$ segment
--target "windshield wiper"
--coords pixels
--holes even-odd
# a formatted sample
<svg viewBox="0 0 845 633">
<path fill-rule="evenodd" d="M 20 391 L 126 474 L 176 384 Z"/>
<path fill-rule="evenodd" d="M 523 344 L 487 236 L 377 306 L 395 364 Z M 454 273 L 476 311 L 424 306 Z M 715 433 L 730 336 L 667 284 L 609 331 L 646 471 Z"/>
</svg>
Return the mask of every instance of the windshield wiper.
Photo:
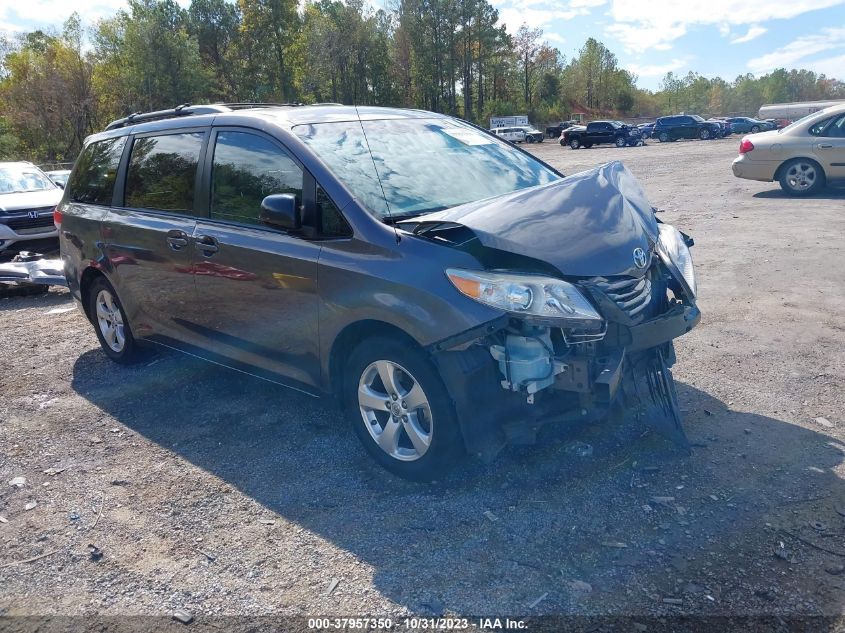
<svg viewBox="0 0 845 633">
<path fill-rule="evenodd" d="M 449 208 L 446 206 L 441 206 L 402 214 L 392 214 L 384 216 L 382 220 L 384 223 L 392 225 L 439 211 Z"/>
</svg>

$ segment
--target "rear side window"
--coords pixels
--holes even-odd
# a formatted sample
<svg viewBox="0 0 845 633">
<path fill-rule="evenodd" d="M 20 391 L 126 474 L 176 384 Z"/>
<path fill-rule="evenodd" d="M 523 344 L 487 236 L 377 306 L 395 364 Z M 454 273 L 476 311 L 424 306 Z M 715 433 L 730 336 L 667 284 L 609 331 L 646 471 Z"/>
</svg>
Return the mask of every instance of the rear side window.
<svg viewBox="0 0 845 633">
<path fill-rule="evenodd" d="M 196 173 L 205 134 L 197 132 L 135 138 L 131 151 L 126 184 L 125 203 L 127 207 L 142 208 L 191 213 L 193 208 Z"/>
<path fill-rule="evenodd" d="M 303 184 L 303 173 L 295 162 L 279 147 L 267 139 L 250 133 L 225 131 L 218 133 L 213 156 L 211 218 L 254 224 L 259 224 L 261 202 L 266 197 L 273 194 L 293 193 L 301 203 Z"/>
<path fill-rule="evenodd" d="M 91 143 L 83 151 L 77 161 L 76 167 L 67 185 L 69 200 L 77 203 L 101 205 L 111 205 L 115 181 L 120 161 L 127 137 L 123 136 Z"/>
</svg>

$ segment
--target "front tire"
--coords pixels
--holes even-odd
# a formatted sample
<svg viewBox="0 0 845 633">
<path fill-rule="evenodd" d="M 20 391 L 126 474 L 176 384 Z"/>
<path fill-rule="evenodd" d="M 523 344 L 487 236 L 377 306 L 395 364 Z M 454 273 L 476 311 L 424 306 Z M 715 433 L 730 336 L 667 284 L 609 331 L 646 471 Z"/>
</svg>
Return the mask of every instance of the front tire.
<svg viewBox="0 0 845 633">
<path fill-rule="evenodd" d="M 760 127 L 757 125 L 755 125 L 751 127 L 750 132 L 753 134 L 759 133 L 760 131 Z"/>
<path fill-rule="evenodd" d="M 666 132 L 663 132 L 659 133 L 658 138 L 659 142 L 664 143 L 669 141 L 670 137 L 668 133 Z"/>
<path fill-rule="evenodd" d="M 699 135 L 700 140 L 709 140 L 711 136 L 710 131 L 711 130 L 705 129 L 701 129 Z"/>
<path fill-rule="evenodd" d="M 818 163 L 810 159 L 798 158 L 786 162 L 782 168 L 779 181 L 782 188 L 788 195 L 799 197 L 813 195 L 825 186 L 825 176 L 822 168 Z"/>
<path fill-rule="evenodd" d="M 579 139 L 575 138 L 574 138 L 569 141 L 569 145 L 571 149 L 575 150 L 579 149 L 581 145 Z"/>
<path fill-rule="evenodd" d="M 456 414 L 447 390 L 431 362 L 422 351 L 408 343 L 391 339 L 375 338 L 363 343 L 353 351 L 348 361 L 343 401 L 354 432 L 372 458 L 387 470 L 399 477 L 413 481 L 427 482 L 439 479 L 457 463 L 465 450 Z"/>
<path fill-rule="evenodd" d="M 88 305 L 88 311 L 98 339 L 103 350 L 110 359 L 121 364 L 133 364 L 142 359 L 138 345 L 132 333 L 124 310 L 113 287 L 104 277 L 98 277 L 91 285 L 87 293 Z"/>
<path fill-rule="evenodd" d="M 625 138 L 620 136 L 616 138 L 615 143 L 616 147 L 618 148 L 622 148 L 626 146 L 627 142 Z"/>
</svg>

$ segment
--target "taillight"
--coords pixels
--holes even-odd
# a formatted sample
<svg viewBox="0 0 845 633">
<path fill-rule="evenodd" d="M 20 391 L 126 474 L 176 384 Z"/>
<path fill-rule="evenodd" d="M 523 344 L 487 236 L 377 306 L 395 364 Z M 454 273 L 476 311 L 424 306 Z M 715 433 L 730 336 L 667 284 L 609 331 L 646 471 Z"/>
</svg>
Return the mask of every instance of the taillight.
<svg viewBox="0 0 845 633">
<path fill-rule="evenodd" d="M 751 141 L 747 138 L 743 138 L 740 145 L 739 150 L 739 154 L 744 154 L 750 152 L 754 150 L 754 146 Z"/>
<path fill-rule="evenodd" d="M 58 206 L 53 210 L 53 216 L 54 224 L 58 230 L 61 228 L 62 221 L 63 219 L 63 215 Z"/>
</svg>

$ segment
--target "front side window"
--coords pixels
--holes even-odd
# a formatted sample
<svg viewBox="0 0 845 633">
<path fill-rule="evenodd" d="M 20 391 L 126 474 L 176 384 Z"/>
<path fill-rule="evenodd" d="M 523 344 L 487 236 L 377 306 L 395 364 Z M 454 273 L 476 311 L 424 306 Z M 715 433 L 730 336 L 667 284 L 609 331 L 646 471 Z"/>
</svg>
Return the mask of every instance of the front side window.
<svg viewBox="0 0 845 633">
<path fill-rule="evenodd" d="M 259 224 L 261 203 L 265 197 L 273 194 L 294 193 L 302 201 L 303 172 L 291 158 L 279 147 L 267 139 L 250 133 L 225 131 L 218 133 L 213 157 L 211 211 L 211 218 L 254 224 Z"/>
<path fill-rule="evenodd" d="M 67 185 L 69 200 L 77 203 L 103 205 L 111 205 L 115 181 L 119 165 L 127 137 L 123 136 L 91 143 L 85 148 L 78 159 L 74 172 Z"/>
<path fill-rule="evenodd" d="M 819 136 L 830 121 L 830 118 L 826 118 L 816 123 L 809 128 L 808 131 L 811 135 L 815 136 Z"/>
<path fill-rule="evenodd" d="M 22 193 L 55 189 L 56 185 L 42 172 L 37 167 L 31 166 L 14 164 L 0 166 L 0 194 Z"/>
<path fill-rule="evenodd" d="M 205 134 L 197 132 L 135 138 L 131 151 L 126 184 L 125 203 L 128 207 L 153 209 L 178 212 L 192 212 L 193 207 L 196 172 Z"/>
<path fill-rule="evenodd" d="M 508 144 L 471 126 L 452 119 L 382 120 L 325 123 L 295 126 L 293 130 L 319 157 L 363 205 L 379 218 L 411 217 L 555 181 L 561 177 L 542 163 Z"/>
</svg>

